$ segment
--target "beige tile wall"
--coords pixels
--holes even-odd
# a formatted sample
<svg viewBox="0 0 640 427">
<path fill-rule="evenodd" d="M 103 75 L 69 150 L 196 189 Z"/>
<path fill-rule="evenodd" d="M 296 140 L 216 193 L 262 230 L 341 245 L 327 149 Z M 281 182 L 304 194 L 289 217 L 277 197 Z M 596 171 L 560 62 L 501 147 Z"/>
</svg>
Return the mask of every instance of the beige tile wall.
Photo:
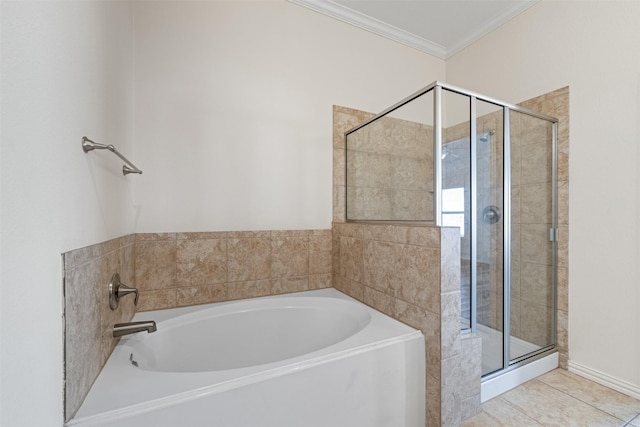
<svg viewBox="0 0 640 427">
<path fill-rule="evenodd" d="M 349 218 L 357 220 L 433 220 L 433 130 L 432 126 L 387 116 L 377 120 L 373 123 L 350 134 L 348 138 L 347 163 L 347 185 L 349 186 L 347 206 Z"/>
<path fill-rule="evenodd" d="M 65 420 L 70 419 L 76 413 L 117 342 L 112 336 L 112 324 L 130 321 L 135 311 L 133 296 L 120 300 L 119 308 L 115 311 L 109 310 L 108 287 L 113 273 L 119 272 L 122 283 L 130 285 L 134 284 L 134 269 L 133 262 L 134 236 L 130 235 L 68 252 L 63 255 L 64 271 L 65 320 Z"/>
<path fill-rule="evenodd" d="M 135 234 L 135 282 L 140 292 L 140 311 L 161 309 L 269 295 L 331 287 L 331 230 L 287 230 L 281 231 L 253 231 L 186 233 Z"/>
<path fill-rule="evenodd" d="M 428 425 L 459 425 L 461 420 L 478 412 L 480 407 L 480 367 L 481 353 L 480 338 L 471 334 L 460 336 L 459 242 L 458 229 L 429 226 L 409 226 L 336 222 L 333 229 L 334 263 L 333 283 L 335 288 L 386 314 L 422 331 L 426 340 L 426 357 L 427 417 Z"/>
</svg>

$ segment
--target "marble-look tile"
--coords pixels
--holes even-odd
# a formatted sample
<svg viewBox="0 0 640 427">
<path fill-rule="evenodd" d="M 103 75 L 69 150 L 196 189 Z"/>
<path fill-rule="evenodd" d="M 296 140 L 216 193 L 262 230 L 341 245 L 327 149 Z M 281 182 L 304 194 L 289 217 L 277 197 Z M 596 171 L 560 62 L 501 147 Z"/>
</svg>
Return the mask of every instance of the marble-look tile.
<svg viewBox="0 0 640 427">
<path fill-rule="evenodd" d="M 460 356 L 456 355 L 442 360 L 441 381 L 441 425 L 448 426 L 456 426 L 460 425 L 461 419 L 461 411 L 459 395 L 461 383 L 460 360 Z"/>
<path fill-rule="evenodd" d="M 332 250 L 332 230 L 317 230 L 309 236 L 309 248 L 310 252 L 328 251 Z"/>
<path fill-rule="evenodd" d="M 552 214 L 551 183 L 544 182 L 540 183 L 524 184 L 519 186 L 520 204 L 519 210 L 521 223 L 551 223 Z"/>
<path fill-rule="evenodd" d="M 227 240 L 227 246 L 228 262 L 227 266 L 228 272 L 228 281 L 232 282 L 265 279 L 270 278 L 271 270 L 271 239 L 267 238 L 233 238 Z"/>
<path fill-rule="evenodd" d="M 545 305 L 527 302 L 523 302 L 520 308 L 521 312 L 520 329 L 521 334 L 520 338 L 524 340 L 542 347 L 552 344 L 553 336 L 553 319 L 552 308 Z M 557 340 L 560 341 L 560 336 Z"/>
<path fill-rule="evenodd" d="M 314 274 L 331 273 L 332 269 L 332 254 L 330 250 L 328 251 L 309 251 L 309 264 L 308 271 L 309 275 Z"/>
<path fill-rule="evenodd" d="M 346 167 L 345 150 L 342 148 L 333 148 L 333 185 L 346 186 Z"/>
<path fill-rule="evenodd" d="M 118 252 L 119 254 L 119 265 L 118 272 L 120 276 L 122 282 L 131 286 L 135 286 L 135 245 L 136 244 L 132 243 L 121 246 Z"/>
<path fill-rule="evenodd" d="M 335 226 L 337 232 L 339 236 L 345 236 L 359 238 L 363 238 L 363 228 L 372 224 L 347 223 L 336 223 Z"/>
<path fill-rule="evenodd" d="M 573 373 L 560 369 L 556 369 L 539 377 L 538 380 L 552 387 L 578 399 L 583 402 L 597 408 L 626 422 L 632 420 L 636 415 L 640 413 L 640 400 L 628 396 L 594 382 Z"/>
<path fill-rule="evenodd" d="M 176 233 L 135 233 L 135 242 L 145 241 L 168 240 L 176 240 Z"/>
<path fill-rule="evenodd" d="M 497 397 L 483 404 L 481 413 L 462 422 L 462 427 L 511 427 L 515 426 L 522 427 L 539 427 L 542 425 L 533 419 L 512 406 L 504 399 Z"/>
<path fill-rule="evenodd" d="M 141 241 L 137 241 L 135 245 L 135 274 L 136 278 L 135 282 L 137 287 L 140 291 L 147 290 L 147 291 L 171 288 L 176 285 L 176 240 Z"/>
<path fill-rule="evenodd" d="M 553 291 L 552 287 L 553 281 L 553 269 L 551 265 L 537 264 L 529 262 L 523 262 L 519 264 L 521 268 L 520 284 L 521 288 L 520 295 L 523 301 L 530 303 L 541 305 L 552 306 L 553 302 Z"/>
<path fill-rule="evenodd" d="M 563 311 L 568 312 L 568 299 L 569 301 L 568 292 L 568 267 L 557 267 L 557 309 Z"/>
<path fill-rule="evenodd" d="M 227 287 L 224 283 L 204 286 L 188 287 L 176 288 L 176 306 L 186 306 L 218 302 L 228 300 Z"/>
<path fill-rule="evenodd" d="M 332 275 L 329 271 L 329 273 L 317 274 L 309 274 L 309 290 L 318 289 L 328 288 L 332 287 Z"/>
<path fill-rule="evenodd" d="M 396 298 L 394 301 L 395 306 L 393 310 L 396 319 L 412 327 L 420 330 L 427 335 L 426 332 L 431 329 L 439 330 L 439 317 L 419 307 Z M 425 338 L 429 338 L 426 335 Z"/>
<path fill-rule="evenodd" d="M 479 394 L 466 398 L 461 399 L 461 404 L 460 402 L 461 410 L 461 414 L 460 419 L 465 420 L 469 418 L 477 415 L 481 413 L 481 398 L 480 394 Z"/>
<path fill-rule="evenodd" d="M 345 236 L 341 236 L 339 240 L 340 256 L 340 274 L 344 277 L 357 282 L 361 282 L 364 276 L 363 271 L 364 267 L 363 256 L 364 251 L 363 246 L 363 240 Z"/>
<path fill-rule="evenodd" d="M 246 231 L 233 231 L 227 232 L 227 239 L 248 239 L 253 238 L 257 239 L 259 238 L 263 239 L 267 239 L 271 237 L 271 231 L 265 230 L 252 230 Z"/>
<path fill-rule="evenodd" d="M 385 293 L 367 286 L 364 286 L 364 295 L 363 302 L 368 305 L 381 312 L 389 316 L 394 317 L 395 315 L 395 299 L 391 296 Z"/>
<path fill-rule="evenodd" d="M 640 414 L 638 414 L 635 418 L 628 423 L 628 426 L 636 427 L 640 427 Z"/>
<path fill-rule="evenodd" d="M 391 243 L 408 243 L 408 233 L 411 227 L 406 227 L 389 224 L 367 224 L 362 230 L 362 235 L 363 239 Z"/>
<path fill-rule="evenodd" d="M 568 355 L 568 312 L 560 310 L 556 310 L 557 320 L 556 318 L 557 344 L 558 350 L 561 355 Z"/>
<path fill-rule="evenodd" d="M 596 408 L 578 400 L 537 380 L 532 380 L 504 394 L 501 397 L 515 408 L 533 418 L 544 425 L 555 426 L 584 426 L 589 425 L 620 427 L 620 420 Z"/>
<path fill-rule="evenodd" d="M 551 264 L 552 252 L 552 246 L 549 240 L 549 227 L 545 224 L 521 224 L 521 236 L 520 249 L 521 247 L 520 261 L 525 261 L 542 264 Z"/>
<path fill-rule="evenodd" d="M 569 227 L 561 225 L 558 228 L 558 232 L 559 238 L 557 244 L 557 265 L 563 267 L 568 267 L 569 255 Z"/>
<path fill-rule="evenodd" d="M 176 288 L 169 288 L 171 289 L 166 289 L 146 291 L 140 291 L 138 311 L 149 311 L 176 307 L 177 296 L 177 292 Z"/>
<path fill-rule="evenodd" d="M 271 269 L 270 278 L 276 278 L 309 275 L 309 241 L 307 235 L 302 237 L 273 237 L 271 240 Z"/>
<path fill-rule="evenodd" d="M 482 348 L 482 339 L 478 334 L 467 333 L 461 336 L 461 355 L 460 366 L 461 384 L 460 391 L 461 397 L 465 399 L 478 396 L 478 402 L 470 401 L 467 403 L 473 407 L 468 409 L 471 413 L 474 411 L 474 407 L 479 410 L 480 404 L 479 396 L 481 391 L 481 370 Z M 462 420 L 468 418 L 468 416 L 463 416 Z"/>
<path fill-rule="evenodd" d="M 429 375 L 426 375 L 426 426 L 438 426 L 443 425 L 441 422 L 441 384 L 439 378 L 435 378 Z"/>
<path fill-rule="evenodd" d="M 440 254 L 440 292 L 446 292 L 460 290 L 461 261 L 460 258 L 460 239 L 458 230 L 444 227 L 441 232 L 441 246 L 439 250 Z M 431 287 L 438 282 L 431 282 Z"/>
<path fill-rule="evenodd" d="M 271 291 L 271 282 L 268 278 L 263 280 L 249 281 L 227 283 L 227 296 L 229 300 L 251 298 L 270 295 Z"/>
<path fill-rule="evenodd" d="M 293 292 L 297 292 L 309 290 L 309 279 L 307 275 L 303 277 L 290 277 L 271 279 L 270 283 L 271 293 L 273 295 Z"/>
<path fill-rule="evenodd" d="M 197 240 L 179 240 L 177 244 L 177 278 L 176 282 L 177 286 L 196 286 L 209 285 L 219 283 L 223 283 L 227 281 L 227 239 L 199 239 Z"/>
<path fill-rule="evenodd" d="M 567 180 L 558 181 L 558 191 L 557 195 L 558 211 L 558 224 L 567 225 L 569 222 L 569 184 Z"/>
<path fill-rule="evenodd" d="M 394 280 L 391 284 L 399 298 L 423 308 L 435 312 L 439 312 L 440 278 L 440 253 L 437 249 L 407 245 L 395 245 Z"/>
<path fill-rule="evenodd" d="M 94 309 L 98 306 L 98 288 L 99 282 L 98 261 L 92 261 L 65 272 L 65 379 L 66 383 L 65 392 L 65 418 L 70 418 L 78 410 L 92 383 L 100 370 L 101 346 L 101 330 L 99 310 Z"/>
<path fill-rule="evenodd" d="M 270 230 L 270 236 L 272 239 L 292 237 L 308 237 L 310 234 L 310 230 Z"/>
<path fill-rule="evenodd" d="M 333 283 L 334 287 L 340 291 L 362 302 L 364 298 L 364 285 L 360 283 L 343 276 L 341 276 L 338 281 Z"/>
<path fill-rule="evenodd" d="M 460 354 L 461 349 L 460 336 L 460 292 L 456 291 L 441 295 L 440 315 L 441 325 L 441 357 L 444 359 Z"/>
<path fill-rule="evenodd" d="M 101 370 L 101 366 L 96 363 L 87 363 L 87 360 L 99 360 L 101 351 L 99 342 L 93 342 L 88 347 L 84 348 L 82 353 L 66 353 L 65 358 L 65 372 L 66 376 L 65 391 L 65 420 L 71 419 L 80 407 L 92 385 Z"/>
<path fill-rule="evenodd" d="M 435 226 L 413 226 L 408 228 L 407 239 L 406 243 L 408 244 L 436 248 L 440 248 L 440 228 Z"/>
<path fill-rule="evenodd" d="M 391 243 L 366 240 L 363 243 L 363 261 L 364 265 L 363 270 L 363 283 L 366 285 L 388 294 L 392 293 L 392 287 L 397 278 L 396 253 L 396 245 Z"/>
<path fill-rule="evenodd" d="M 334 185 L 333 188 L 332 201 L 333 199 L 333 211 L 332 222 L 340 222 L 344 223 L 346 219 L 346 187 L 344 186 Z"/>
<path fill-rule="evenodd" d="M 176 240 L 198 240 L 219 239 L 226 239 L 229 233 L 226 232 L 183 232 L 179 233 L 176 233 Z"/>
</svg>

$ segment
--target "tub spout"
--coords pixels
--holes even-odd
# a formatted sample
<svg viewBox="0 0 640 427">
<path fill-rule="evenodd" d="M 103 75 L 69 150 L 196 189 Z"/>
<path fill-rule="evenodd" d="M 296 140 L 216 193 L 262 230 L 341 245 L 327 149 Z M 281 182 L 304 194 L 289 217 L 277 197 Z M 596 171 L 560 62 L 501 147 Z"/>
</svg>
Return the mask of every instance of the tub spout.
<svg viewBox="0 0 640 427">
<path fill-rule="evenodd" d="M 131 322 L 127 323 L 115 324 L 113 328 L 113 337 L 118 337 L 139 332 L 146 331 L 149 333 L 155 332 L 157 329 L 155 321 L 142 321 L 140 322 Z"/>
</svg>

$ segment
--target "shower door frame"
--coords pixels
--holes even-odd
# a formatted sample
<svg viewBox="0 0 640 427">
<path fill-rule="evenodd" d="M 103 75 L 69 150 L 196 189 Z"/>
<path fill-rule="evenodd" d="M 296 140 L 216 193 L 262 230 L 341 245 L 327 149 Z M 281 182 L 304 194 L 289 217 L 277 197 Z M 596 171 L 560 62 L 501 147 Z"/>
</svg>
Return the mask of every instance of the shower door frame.
<svg viewBox="0 0 640 427">
<path fill-rule="evenodd" d="M 471 258 L 470 327 L 462 330 L 473 333 L 477 332 L 477 151 L 477 101 L 483 101 L 503 108 L 503 113 L 503 308 L 502 342 L 503 348 L 503 361 L 502 368 L 486 374 L 482 376 L 483 380 L 493 378 L 528 363 L 546 356 L 556 350 L 557 344 L 557 252 L 558 232 L 557 209 L 557 133 L 558 119 L 523 107 L 508 103 L 451 85 L 436 81 L 410 97 L 413 99 L 433 89 L 434 95 L 434 216 L 436 226 L 442 226 L 442 161 L 441 152 L 443 143 L 442 120 L 442 89 L 468 97 L 470 102 L 470 158 L 471 197 L 470 204 Z M 549 239 L 552 244 L 552 313 L 551 344 L 511 360 L 510 352 L 511 342 L 511 182 L 511 135 L 510 128 L 511 110 L 552 123 L 552 141 L 551 154 L 552 158 L 551 205 L 551 227 L 549 231 Z"/>
<path fill-rule="evenodd" d="M 495 377 L 533 361 L 543 358 L 556 350 L 557 346 L 557 244 L 558 240 L 557 183 L 558 119 L 538 112 L 439 81 L 435 81 L 348 131 L 347 135 L 356 131 L 433 90 L 433 142 L 433 181 L 434 185 L 433 212 L 434 221 L 398 221 L 400 222 L 433 223 L 442 227 L 442 149 L 443 139 L 442 90 L 469 97 L 470 103 L 470 130 L 471 162 L 470 166 L 471 188 L 470 212 L 471 276 L 470 327 L 461 331 L 475 333 L 477 329 L 477 165 L 476 157 L 477 137 L 476 117 L 477 113 L 476 102 L 481 101 L 503 108 L 503 303 L 503 363 L 502 368 L 482 376 L 483 381 Z M 516 358 L 512 362 L 510 357 L 511 255 L 511 149 L 510 120 L 512 111 L 528 115 L 551 123 L 552 140 L 551 225 L 549 232 L 549 239 L 552 244 L 552 319 L 551 344 Z M 379 222 L 379 220 L 351 220 L 347 217 L 346 222 Z M 344 207 L 348 216 L 348 206 Z M 348 204 L 348 196 L 344 202 Z"/>
</svg>

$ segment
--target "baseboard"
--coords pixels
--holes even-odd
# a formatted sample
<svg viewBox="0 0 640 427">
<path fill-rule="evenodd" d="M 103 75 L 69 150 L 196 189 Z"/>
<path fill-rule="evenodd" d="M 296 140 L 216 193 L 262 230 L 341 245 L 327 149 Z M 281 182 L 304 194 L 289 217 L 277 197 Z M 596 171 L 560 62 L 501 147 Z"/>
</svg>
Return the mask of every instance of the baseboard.
<svg viewBox="0 0 640 427">
<path fill-rule="evenodd" d="M 640 400 L 640 387 L 638 386 L 596 370 L 570 360 L 568 363 L 568 369 L 569 371 L 584 377 L 612 389 Z"/>
</svg>

